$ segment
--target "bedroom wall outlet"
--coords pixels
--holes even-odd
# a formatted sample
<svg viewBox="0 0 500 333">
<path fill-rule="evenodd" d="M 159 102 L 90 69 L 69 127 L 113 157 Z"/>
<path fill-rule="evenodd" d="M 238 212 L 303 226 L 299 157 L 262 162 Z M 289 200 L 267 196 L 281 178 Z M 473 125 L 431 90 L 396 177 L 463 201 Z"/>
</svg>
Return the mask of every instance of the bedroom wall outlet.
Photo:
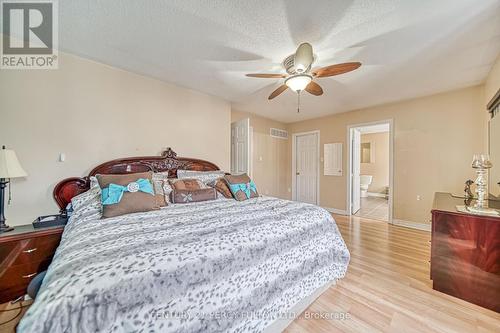
<svg viewBox="0 0 500 333">
<path fill-rule="evenodd" d="M 65 162 L 66 158 L 66 157 L 65 153 L 60 153 L 59 156 L 59 162 Z"/>
</svg>

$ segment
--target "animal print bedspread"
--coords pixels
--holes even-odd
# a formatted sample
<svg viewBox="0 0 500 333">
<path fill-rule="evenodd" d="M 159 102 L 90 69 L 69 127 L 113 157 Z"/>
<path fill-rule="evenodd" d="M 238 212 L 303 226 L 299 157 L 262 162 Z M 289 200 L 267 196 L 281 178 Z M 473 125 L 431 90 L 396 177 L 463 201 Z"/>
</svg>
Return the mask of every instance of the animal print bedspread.
<svg viewBox="0 0 500 333">
<path fill-rule="evenodd" d="M 102 220 L 95 214 L 74 215 L 64 231 L 62 239 L 36 300 L 19 324 L 19 332 L 261 332 L 278 317 L 290 315 L 288 311 L 299 301 L 313 293 L 318 287 L 344 276 L 349 260 L 349 253 L 332 217 L 327 211 L 316 206 L 267 197 L 260 197 L 241 202 L 233 200 L 218 200 L 209 202 L 172 205 L 158 211 L 134 214 Z"/>
</svg>

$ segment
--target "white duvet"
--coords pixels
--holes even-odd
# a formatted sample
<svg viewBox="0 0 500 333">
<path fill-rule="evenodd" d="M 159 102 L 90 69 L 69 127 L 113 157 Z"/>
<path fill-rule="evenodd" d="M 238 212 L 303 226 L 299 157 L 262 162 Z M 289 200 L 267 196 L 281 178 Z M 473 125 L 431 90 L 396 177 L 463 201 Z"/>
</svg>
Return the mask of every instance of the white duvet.
<svg viewBox="0 0 500 333">
<path fill-rule="evenodd" d="M 267 197 L 261 197 L 241 202 L 226 200 L 172 205 L 158 211 L 134 214 L 102 220 L 94 213 L 74 215 L 64 231 L 62 240 L 36 299 L 20 323 L 18 332 L 261 332 L 278 317 L 287 316 L 287 312 L 298 302 L 328 282 L 344 277 L 349 260 L 349 253 L 332 217 L 328 212 L 317 206 Z"/>
</svg>

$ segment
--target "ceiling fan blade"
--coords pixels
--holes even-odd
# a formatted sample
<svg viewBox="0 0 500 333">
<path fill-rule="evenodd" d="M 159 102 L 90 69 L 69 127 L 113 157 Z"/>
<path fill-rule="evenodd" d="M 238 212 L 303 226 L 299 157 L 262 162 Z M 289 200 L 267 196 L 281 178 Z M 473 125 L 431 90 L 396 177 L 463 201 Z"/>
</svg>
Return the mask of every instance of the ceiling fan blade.
<svg viewBox="0 0 500 333">
<path fill-rule="evenodd" d="M 246 74 L 247 77 L 264 78 L 284 78 L 287 76 L 283 74 Z"/>
<path fill-rule="evenodd" d="M 313 75 L 317 77 L 328 77 L 338 75 L 352 71 L 360 67 L 362 63 L 358 62 L 348 62 L 350 63 L 345 63 L 328 66 L 317 69 L 313 71 Z"/>
<path fill-rule="evenodd" d="M 323 90 L 320 85 L 313 81 L 312 81 L 306 86 L 305 90 L 311 94 L 317 96 L 319 96 L 323 94 Z"/>
<path fill-rule="evenodd" d="M 285 91 L 288 87 L 287 85 L 283 84 L 271 93 L 271 95 L 267 98 L 270 100 L 276 97 Z"/>
</svg>

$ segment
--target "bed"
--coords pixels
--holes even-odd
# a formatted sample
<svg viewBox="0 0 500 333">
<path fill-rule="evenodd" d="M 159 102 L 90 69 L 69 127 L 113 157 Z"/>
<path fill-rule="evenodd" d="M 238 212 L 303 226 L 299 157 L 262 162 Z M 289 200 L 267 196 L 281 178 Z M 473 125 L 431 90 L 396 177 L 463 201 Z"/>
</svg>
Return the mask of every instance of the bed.
<svg viewBox="0 0 500 333">
<path fill-rule="evenodd" d="M 349 259 L 349 253 L 332 217 L 327 211 L 316 206 L 269 197 L 259 197 L 240 202 L 226 199 L 194 203 L 170 205 L 159 210 L 104 219 L 92 212 L 72 216 L 62 235 L 62 239 L 35 301 L 17 327 L 19 332 L 257 332 L 280 331 L 326 288 L 345 275 Z M 218 170 L 217 166 L 209 162 L 178 157 L 169 149 L 162 156 L 121 159 L 105 163 L 91 171 L 90 176 L 100 173 L 129 173 L 147 170 L 169 172 L 174 178 L 177 169 L 200 170 Z M 54 194 L 62 210 L 72 197 L 88 189 L 88 177 L 67 179 L 57 185 Z"/>
</svg>

